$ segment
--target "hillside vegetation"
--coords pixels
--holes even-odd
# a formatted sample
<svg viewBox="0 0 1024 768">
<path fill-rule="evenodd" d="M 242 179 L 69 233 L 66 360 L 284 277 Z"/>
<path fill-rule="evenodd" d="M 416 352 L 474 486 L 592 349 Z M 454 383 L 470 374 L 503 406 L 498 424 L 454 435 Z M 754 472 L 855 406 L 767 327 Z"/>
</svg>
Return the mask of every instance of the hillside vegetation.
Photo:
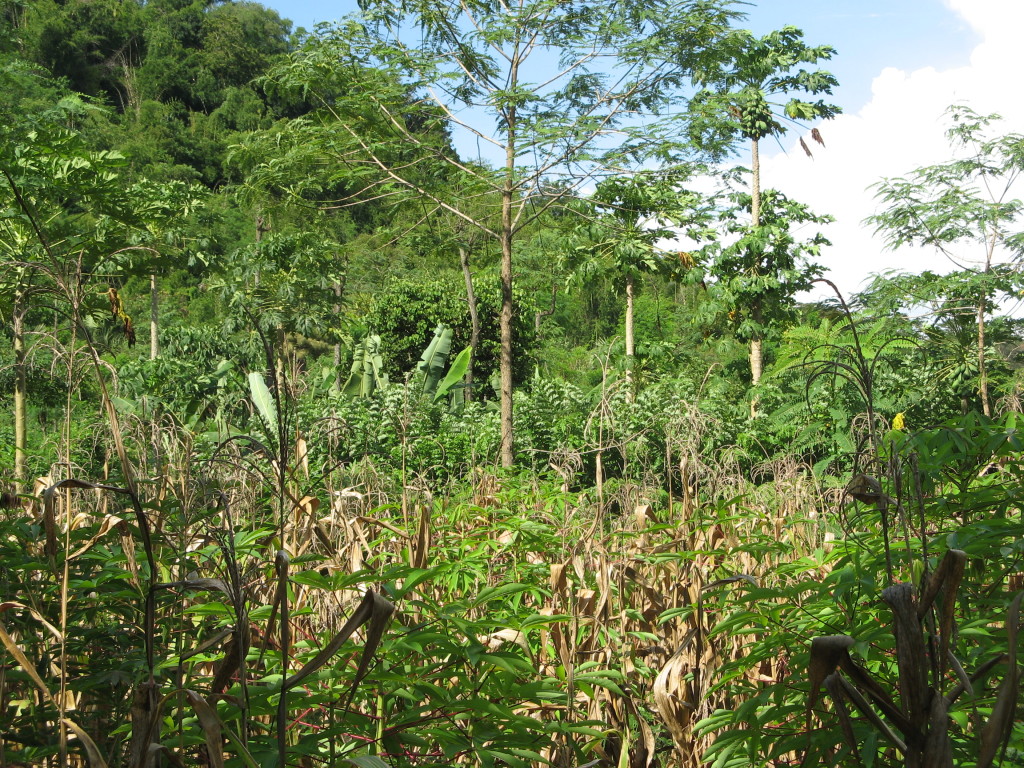
<svg viewBox="0 0 1024 768">
<path fill-rule="evenodd" d="M 1012 186 L 1024 166 L 1024 137 L 961 105 L 948 112 L 949 161 L 878 182 L 875 226 L 888 245 L 930 247 L 953 271 L 879 275 L 860 295 L 841 296 L 819 266 L 829 215 L 774 189 L 759 167 L 762 142 L 798 138 L 808 153 L 823 151 L 837 83 L 824 67 L 835 51 L 807 44 L 796 26 L 756 38 L 732 0 L 470 2 L 366 0 L 361 15 L 307 32 L 253 1 L 0 0 L 0 766 L 428 768 L 674 768 L 814 765 L 937 768 L 1023 765 L 1021 611 L 1024 582 L 1021 325 L 1008 307 L 1024 292 L 1022 204 Z M 813 285 L 834 298 L 802 303 Z"/>
</svg>

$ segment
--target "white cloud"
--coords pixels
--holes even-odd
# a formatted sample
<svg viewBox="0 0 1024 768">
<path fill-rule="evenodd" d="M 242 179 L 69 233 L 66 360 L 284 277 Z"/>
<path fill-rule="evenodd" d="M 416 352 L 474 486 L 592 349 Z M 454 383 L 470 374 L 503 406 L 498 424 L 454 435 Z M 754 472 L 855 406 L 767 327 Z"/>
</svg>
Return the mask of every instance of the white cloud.
<svg viewBox="0 0 1024 768">
<path fill-rule="evenodd" d="M 815 157 L 808 160 L 792 135 L 785 152 L 763 153 L 762 184 L 779 188 L 821 213 L 831 213 L 838 221 L 827 230 L 833 245 L 821 258 L 830 271 L 829 277 L 847 294 L 858 289 L 870 274 L 896 268 L 911 271 L 951 269 L 947 259 L 929 250 L 903 249 L 897 252 L 885 251 L 882 243 L 862 221 L 877 209 L 871 190 L 866 189 L 885 176 L 900 176 L 920 166 L 944 161 L 951 155 L 944 133 L 947 123 L 943 115 L 950 104 L 963 102 L 981 114 L 997 112 L 1006 119 L 998 125 L 999 132 L 1024 131 L 1024 102 L 1019 97 L 1019 34 L 1024 25 L 1024 3 L 1019 0 L 945 0 L 951 9 L 962 17 L 980 39 L 966 66 L 941 71 L 929 66 L 909 72 L 889 67 L 874 77 L 871 101 L 855 113 L 846 114 L 819 126 L 827 146 L 822 149 L 808 140 Z"/>
</svg>

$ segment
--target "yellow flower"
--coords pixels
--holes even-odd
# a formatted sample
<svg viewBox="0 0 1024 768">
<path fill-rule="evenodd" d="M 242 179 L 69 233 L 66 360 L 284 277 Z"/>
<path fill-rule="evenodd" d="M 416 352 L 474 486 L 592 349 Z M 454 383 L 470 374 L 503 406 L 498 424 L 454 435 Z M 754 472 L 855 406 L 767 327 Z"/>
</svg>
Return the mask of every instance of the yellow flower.
<svg viewBox="0 0 1024 768">
<path fill-rule="evenodd" d="M 898 412 L 894 417 L 892 423 L 892 428 L 895 430 L 903 430 L 905 427 L 905 418 L 903 412 Z"/>
</svg>

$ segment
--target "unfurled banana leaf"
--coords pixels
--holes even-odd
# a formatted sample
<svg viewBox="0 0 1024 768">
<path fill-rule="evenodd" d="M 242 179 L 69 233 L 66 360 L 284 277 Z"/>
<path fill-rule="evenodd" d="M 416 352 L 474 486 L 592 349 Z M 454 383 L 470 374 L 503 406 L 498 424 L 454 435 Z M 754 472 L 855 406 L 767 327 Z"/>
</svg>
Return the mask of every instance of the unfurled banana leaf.
<svg viewBox="0 0 1024 768">
<path fill-rule="evenodd" d="M 353 350 L 353 359 L 350 374 L 341 390 L 343 394 L 352 397 L 368 397 L 375 390 L 387 384 L 387 376 L 383 372 L 383 358 L 379 351 L 381 342 L 380 335 L 373 334 L 364 338 Z"/>
<path fill-rule="evenodd" d="M 271 434 L 276 434 L 278 417 L 275 402 L 262 373 L 253 371 L 249 373 L 250 395 L 255 407 L 265 423 Z"/>
<path fill-rule="evenodd" d="M 432 340 L 422 355 L 417 367 L 417 372 L 423 374 L 421 393 L 425 395 L 434 395 L 438 390 L 438 386 L 444 377 L 446 367 L 451 347 L 452 335 L 452 330 L 439 324 L 436 329 Z"/>
<path fill-rule="evenodd" d="M 456 357 L 444 378 L 437 387 L 434 397 L 435 402 L 445 397 L 455 389 L 461 386 L 470 362 L 472 351 L 472 347 L 466 347 Z"/>
</svg>

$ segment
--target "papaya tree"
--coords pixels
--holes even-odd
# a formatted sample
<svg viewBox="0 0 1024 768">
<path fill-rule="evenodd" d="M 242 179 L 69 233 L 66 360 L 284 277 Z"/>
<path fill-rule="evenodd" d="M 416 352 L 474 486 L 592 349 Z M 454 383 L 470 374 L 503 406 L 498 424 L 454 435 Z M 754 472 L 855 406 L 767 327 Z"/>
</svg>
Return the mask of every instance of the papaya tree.
<svg viewBox="0 0 1024 768">
<path fill-rule="evenodd" d="M 822 268 L 813 260 L 829 242 L 819 231 L 803 241 L 795 235 L 801 225 L 821 225 L 832 221 L 832 217 L 817 215 L 801 203 L 791 200 L 780 192 L 769 189 L 763 191 L 760 202 L 759 225 L 750 227 L 747 219 L 754 204 L 753 195 L 745 192 L 732 194 L 730 205 L 722 211 L 723 239 L 709 247 L 708 273 L 714 279 L 711 306 L 718 311 L 726 313 L 738 337 L 751 345 L 751 372 L 754 385 L 760 378 L 762 361 L 760 347 L 754 345 L 793 321 L 797 294 L 810 288 L 811 282 L 822 274 Z M 751 405 L 751 415 L 756 415 L 756 398 Z"/>
<path fill-rule="evenodd" d="M 749 142 L 751 173 L 749 203 L 745 206 L 749 212 L 749 227 L 754 234 L 761 225 L 763 212 L 760 153 L 761 140 L 771 137 L 779 138 L 786 134 L 789 127 L 832 117 L 840 113 L 840 108 L 817 97 L 821 94 L 829 95 L 839 82 L 828 71 L 803 68 L 830 59 L 836 51 L 830 46 L 808 46 L 803 40 L 803 32 L 791 25 L 759 38 L 746 30 L 736 31 L 727 39 L 728 65 L 700 75 L 704 88 L 695 99 L 701 118 L 693 126 L 699 135 L 740 136 Z M 750 368 L 753 385 L 757 384 L 763 372 L 763 336 L 760 330 L 766 323 L 760 305 L 750 307 Z M 824 144 L 820 131 L 814 127 L 810 133 L 814 140 Z M 800 143 L 806 153 L 811 151 L 802 137 Z"/>
<path fill-rule="evenodd" d="M 678 253 L 658 248 L 660 240 L 674 240 L 682 229 L 691 240 L 698 241 L 710 238 L 711 203 L 698 194 L 680 188 L 683 177 L 679 172 L 668 173 L 646 172 L 630 176 L 615 176 L 602 180 L 586 201 L 590 209 L 589 219 L 578 234 L 582 241 L 569 251 L 567 257 L 570 283 L 585 283 L 599 276 L 610 278 L 622 292 L 624 304 L 624 338 L 627 382 L 631 382 L 635 365 L 634 307 L 638 282 L 643 274 L 675 277 L 692 264 L 685 258 L 681 261 Z"/>
<path fill-rule="evenodd" d="M 117 175 L 124 162 L 116 153 L 92 150 L 79 134 L 62 126 L 66 110 L 78 103 L 71 97 L 62 104 L 0 130 L 0 261 L 0 307 L 10 320 L 14 358 L 14 479 L 19 488 L 27 479 L 26 426 L 29 329 L 26 325 L 30 310 L 59 310 L 58 315 L 69 319 L 69 328 L 76 333 L 84 316 L 112 313 L 130 343 L 134 343 L 134 326 L 112 284 L 97 284 L 96 274 L 108 274 L 118 255 L 131 248 L 133 235 L 144 228 L 130 190 Z"/>
</svg>

